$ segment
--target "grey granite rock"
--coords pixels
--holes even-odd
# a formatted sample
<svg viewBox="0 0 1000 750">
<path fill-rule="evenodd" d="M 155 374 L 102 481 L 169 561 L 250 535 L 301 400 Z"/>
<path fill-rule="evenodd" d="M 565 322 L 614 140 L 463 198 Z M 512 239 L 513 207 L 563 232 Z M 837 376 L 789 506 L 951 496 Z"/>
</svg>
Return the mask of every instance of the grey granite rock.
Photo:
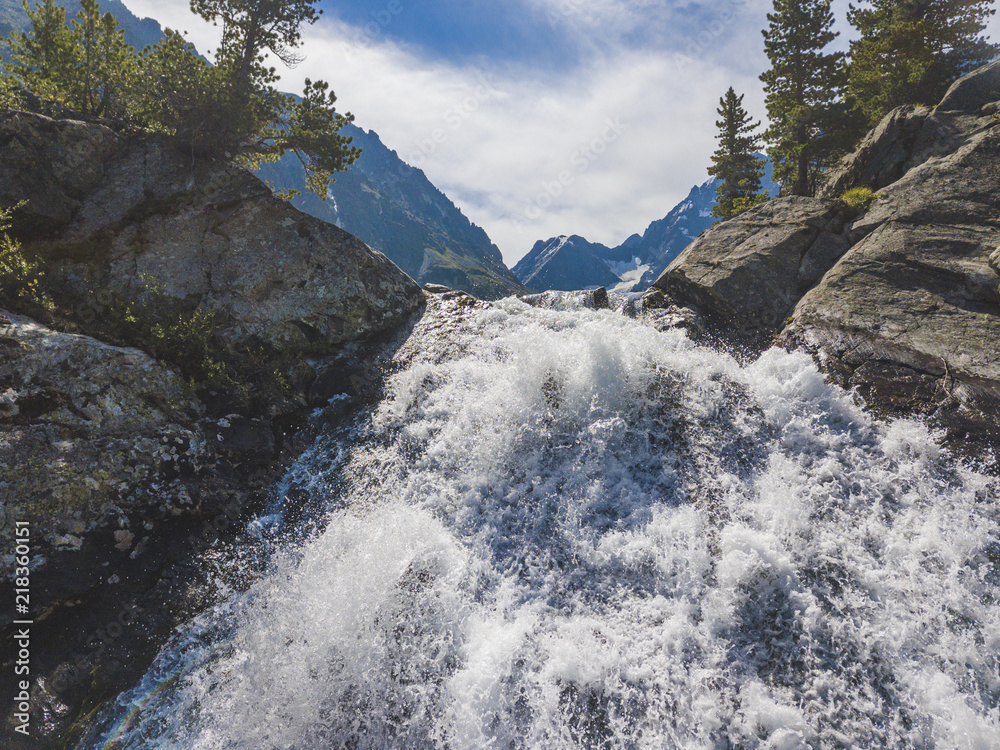
<svg viewBox="0 0 1000 750">
<path fill-rule="evenodd" d="M 789 197 L 774 200 L 708 230 L 671 264 L 653 286 L 681 305 L 693 305 L 710 316 L 723 320 L 735 330 L 761 332 L 777 330 L 801 297 L 848 249 L 848 241 L 843 235 L 846 218 L 836 202 L 800 197 Z"/>
<path fill-rule="evenodd" d="M 26 251 L 59 266 L 70 291 L 101 289 L 133 297 L 153 283 L 167 295 L 194 307 L 217 312 L 222 326 L 217 334 L 235 351 L 261 343 L 288 358 L 322 352 L 342 343 L 393 327 L 424 303 L 422 290 L 390 261 L 344 231 L 302 213 L 278 198 L 258 179 L 237 167 L 187 158 L 162 141 L 120 138 L 99 125 L 54 120 L 38 115 L 8 112 L 0 114 L 0 133 L 14 132 L 18 146 L 17 154 L 5 150 L 0 158 L 5 203 L 29 199 L 29 218 L 14 228 L 26 239 Z M 40 159 L 29 175 L 19 160 L 22 152 Z M 45 233 L 29 231 L 39 216 L 48 222 Z M 68 178 L 69 165 L 74 163 L 82 176 Z M 36 190 L 38 185 L 55 186 L 50 194 Z"/>
</svg>

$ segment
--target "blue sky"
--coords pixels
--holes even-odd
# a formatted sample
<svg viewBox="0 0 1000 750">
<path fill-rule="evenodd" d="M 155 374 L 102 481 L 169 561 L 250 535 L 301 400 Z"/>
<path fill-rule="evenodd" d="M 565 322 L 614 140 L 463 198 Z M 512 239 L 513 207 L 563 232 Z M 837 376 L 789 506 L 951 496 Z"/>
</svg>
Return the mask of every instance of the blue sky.
<svg viewBox="0 0 1000 750">
<path fill-rule="evenodd" d="M 547 70 L 563 70 L 579 63 L 579 50 L 572 40 L 547 21 L 543 11 L 518 2 L 493 2 L 486 0 L 402 0 L 395 4 L 383 0 L 356 0 L 352 2 L 332 2 L 321 2 L 327 21 L 334 20 L 364 30 L 366 26 L 385 32 L 385 36 L 399 43 L 411 45 L 428 58 L 489 66 L 499 64 L 531 64 Z"/>
<path fill-rule="evenodd" d="M 373 130 L 406 161 L 418 167 L 494 239 L 511 267 L 538 240 L 572 232 L 613 246 L 663 216 L 696 184 L 703 182 L 714 147 L 717 100 L 732 84 L 756 118 L 764 119 L 763 96 L 758 76 L 767 66 L 761 35 L 772 0 L 322 0 L 323 18 L 304 33 L 304 61 L 293 70 L 282 70 L 282 88 L 296 90 L 305 76 L 329 81 L 339 97 L 339 107 L 356 115 L 358 125 Z M 190 14 L 187 0 L 123 0 L 139 16 L 152 16 L 168 27 L 185 30 L 202 51 L 215 47 L 214 30 Z M 848 0 L 833 0 L 843 31 Z M 1000 21 L 993 19 L 990 36 L 1000 40 Z"/>
</svg>

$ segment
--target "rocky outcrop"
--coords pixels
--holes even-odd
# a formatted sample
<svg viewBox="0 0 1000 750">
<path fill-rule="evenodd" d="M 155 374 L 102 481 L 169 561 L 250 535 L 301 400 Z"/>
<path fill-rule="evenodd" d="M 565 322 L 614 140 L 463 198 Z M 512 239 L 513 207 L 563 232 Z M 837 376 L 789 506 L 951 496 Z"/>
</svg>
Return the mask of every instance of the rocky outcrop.
<svg viewBox="0 0 1000 750">
<path fill-rule="evenodd" d="M 929 159 L 953 153 L 986 130 L 992 129 L 996 122 L 1000 93 L 1000 61 L 996 61 L 957 81 L 949 90 L 940 104 L 935 108 L 903 106 L 893 111 L 865 137 L 857 149 L 832 170 L 819 195 L 828 198 L 836 198 L 851 188 L 864 187 L 878 190 L 891 184 Z"/>
<path fill-rule="evenodd" d="M 906 172 L 917 141 L 931 110 L 926 107 L 903 106 L 893 111 L 873 130 L 869 132 L 855 151 L 831 171 L 820 193 L 822 197 L 834 199 L 853 187 L 866 187 L 877 190 L 897 180 Z"/>
<path fill-rule="evenodd" d="M 937 107 L 938 113 L 951 112 L 973 113 L 994 104 L 999 100 L 998 95 L 1000 91 L 1000 59 L 973 72 L 953 84 Z M 995 113 L 996 108 L 991 107 Z"/>
<path fill-rule="evenodd" d="M 420 288 L 387 259 L 341 229 L 304 214 L 273 196 L 265 184 L 239 168 L 186 158 L 164 142 L 124 138 L 100 125 L 53 120 L 37 115 L 8 111 L 0 115 L 0 141 L 6 144 L 0 164 L 1 200 L 7 205 L 28 199 L 28 208 L 18 213 L 13 232 L 25 240 L 26 251 L 60 267 L 59 275 L 69 292 L 101 289 L 133 297 L 153 283 L 168 296 L 219 315 L 218 334 L 234 351 L 262 345 L 286 358 L 322 352 L 338 344 L 396 326 L 424 302 Z"/>
<path fill-rule="evenodd" d="M 16 213 L 16 234 L 41 235 L 67 225 L 79 210 L 85 197 L 98 185 L 104 175 L 104 164 L 120 149 L 121 140 L 111 129 L 102 125 L 9 112 L 0 115 L 0 205 L 7 207 L 26 201 L 26 205 Z"/>
<path fill-rule="evenodd" d="M 825 364 L 873 401 L 899 411 L 930 414 L 958 440 L 970 436 L 1000 445 L 1000 279 L 993 256 L 1000 238 L 1000 121 L 975 115 L 984 104 L 962 81 L 949 92 L 947 107 L 970 101 L 975 112 L 941 111 L 944 103 L 928 118 L 919 141 L 927 153 L 943 149 L 936 137 L 945 118 L 953 118 L 943 142 L 951 145 L 949 152 L 923 158 L 900 179 L 882 189 L 869 212 L 855 222 L 850 232 L 857 245 L 797 305 L 793 322 L 783 336 L 786 342 L 819 352 Z M 1000 97 L 1000 88 L 994 88 L 991 96 Z"/>
<path fill-rule="evenodd" d="M 198 586 L 192 562 L 253 504 L 263 502 L 280 471 L 272 429 L 266 420 L 239 415 L 213 417 L 178 372 L 136 349 L 111 346 L 86 336 L 60 332 L 0 309 L 0 575 L 0 580 L 12 580 L 15 524 L 28 524 L 30 557 L 30 615 L 33 620 L 32 681 L 33 748 L 51 746 L 82 705 L 114 692 L 152 657 L 165 636 L 195 604 Z M 1 605 L 4 643 L 9 642 L 8 626 L 15 618 L 12 596 Z M 5 658 L 0 683 L 5 692 L 14 671 Z"/>
<path fill-rule="evenodd" d="M 0 114 L 0 207 L 28 203 L 16 212 L 11 232 L 44 271 L 44 285 L 53 302 L 44 324 L 0 310 L 0 580 L 11 580 L 13 523 L 27 523 L 31 529 L 32 709 L 35 748 L 71 744 L 74 720 L 141 674 L 173 627 L 205 606 L 214 591 L 200 557 L 238 521 L 264 506 L 285 464 L 299 451 L 309 410 L 335 397 L 347 404 L 353 385 L 334 382 L 333 368 L 366 369 L 353 352 L 379 348 L 426 299 L 422 290 L 384 256 L 342 230 L 297 211 L 244 170 L 179 154 L 164 140 L 125 135 L 103 125 L 3 110 Z M 96 331 L 153 330 L 159 325 L 188 325 L 194 310 L 211 330 L 203 339 L 229 379 L 193 381 L 180 346 L 166 354 L 132 333 L 112 334 L 146 350 L 110 345 L 88 334 Z M 0 639 L 9 644 L 14 600 L 3 603 Z M 6 647 L 1 654 L 0 690 L 6 695 L 13 672 Z M 151 315 L 166 312 L 129 329 L 139 313 Z M 116 326 L 103 326 L 103 317 L 123 316 Z M 10 705 L 0 718 L 9 727 Z"/>
<path fill-rule="evenodd" d="M 1000 448 L 1000 116 L 1000 60 L 956 82 L 936 109 L 903 107 L 890 114 L 832 174 L 825 193 L 830 198 L 856 186 L 879 189 L 869 210 L 849 223 L 832 200 L 779 199 L 708 231 L 665 272 L 655 285 L 678 302 L 695 305 L 723 327 L 768 342 L 777 334 L 784 346 L 811 350 L 827 371 L 843 384 L 855 388 L 874 406 L 895 414 L 919 414 L 947 429 L 954 446 Z M 814 262 L 796 268 L 797 253 Z M 761 215 L 774 217 L 777 227 L 768 227 Z M 826 219 L 818 240 L 812 233 Z"/>
<path fill-rule="evenodd" d="M 786 319 L 802 295 L 822 277 L 848 249 L 849 244 L 843 233 L 847 218 L 835 202 L 798 197 L 775 199 L 708 231 L 686 249 L 653 286 L 682 305 L 694 305 L 708 315 L 723 320 L 743 332 L 775 329 Z"/>
</svg>

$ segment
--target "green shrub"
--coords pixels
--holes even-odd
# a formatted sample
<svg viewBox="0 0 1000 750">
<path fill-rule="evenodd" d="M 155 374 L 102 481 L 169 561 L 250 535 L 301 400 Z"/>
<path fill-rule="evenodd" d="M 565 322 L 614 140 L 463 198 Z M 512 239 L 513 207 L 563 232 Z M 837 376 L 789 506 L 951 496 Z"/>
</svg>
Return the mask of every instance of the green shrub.
<svg viewBox="0 0 1000 750">
<path fill-rule="evenodd" d="M 142 274 L 139 287 L 128 298 L 115 294 L 93 306 L 101 312 L 95 333 L 111 340 L 143 349 L 155 358 L 173 364 L 194 384 L 212 387 L 234 388 L 239 378 L 224 349 L 217 341 L 216 332 L 219 326 L 216 313 L 199 307 L 193 309 L 179 300 L 167 295 L 155 279 Z"/>
<path fill-rule="evenodd" d="M 122 294 L 91 295 L 82 306 L 98 312 L 89 328 L 91 334 L 114 343 L 140 348 L 155 358 L 177 367 L 195 389 L 211 391 L 235 408 L 244 408 L 253 403 L 286 398 L 292 390 L 285 376 L 276 368 L 277 354 L 261 344 L 236 351 L 227 347 L 218 336 L 220 326 L 219 313 L 189 304 L 167 294 L 155 278 L 142 274 L 138 285 L 130 290 L 127 297 Z"/>
<path fill-rule="evenodd" d="M 867 187 L 861 187 L 848 190 L 841 195 L 839 199 L 840 204 L 853 216 L 859 216 L 867 212 L 876 197 L 876 193 Z"/>
<path fill-rule="evenodd" d="M 50 313 L 54 307 L 52 300 L 42 287 L 44 274 L 40 269 L 39 264 L 25 259 L 18 242 L 7 234 L 13 212 L 23 206 L 23 202 L 9 209 L 0 209 L 0 305 L 25 314 L 37 315 L 41 313 Z"/>
<path fill-rule="evenodd" d="M 0 74 L 0 109 L 19 109 L 23 108 L 25 103 L 22 92 L 15 79 L 9 76 Z"/>
</svg>

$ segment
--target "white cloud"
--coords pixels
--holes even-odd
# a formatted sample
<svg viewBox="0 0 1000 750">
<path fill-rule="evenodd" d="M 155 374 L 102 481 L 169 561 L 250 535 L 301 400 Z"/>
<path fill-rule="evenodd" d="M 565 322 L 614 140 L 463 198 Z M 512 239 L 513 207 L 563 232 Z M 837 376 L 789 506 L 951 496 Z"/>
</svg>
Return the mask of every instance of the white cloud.
<svg viewBox="0 0 1000 750">
<path fill-rule="evenodd" d="M 152 18 L 159 22 L 162 27 L 185 33 L 188 40 L 193 43 L 202 54 L 210 56 L 217 46 L 221 35 L 221 30 L 213 26 L 191 12 L 188 0 L 123 0 L 123 4 L 134 14 L 140 18 Z"/>
<path fill-rule="evenodd" d="M 576 232 L 592 240 L 614 245 L 661 217 L 685 196 L 692 185 L 704 181 L 714 140 L 717 101 L 729 85 L 746 94 L 746 106 L 756 118 L 764 117 L 763 97 L 757 75 L 766 66 L 760 34 L 770 0 L 735 0 L 714 4 L 649 0 L 523 0 L 548 12 L 549 19 L 595 47 L 584 65 L 558 76 L 527 69 L 465 66 L 432 60 L 387 39 L 393 20 L 350 28 L 328 18 L 305 31 L 305 61 L 293 71 L 282 71 L 282 88 L 297 90 L 305 77 L 328 79 L 338 96 L 340 109 L 353 111 L 359 125 L 374 130 L 406 161 L 419 167 L 477 223 L 485 228 L 511 266 L 539 239 Z M 190 39 L 204 51 L 216 45 L 215 30 L 189 13 L 187 0 L 125 0 L 132 12 L 157 18 L 165 25 L 191 31 Z M 676 24 L 685 21 L 685 36 L 666 49 L 626 43 L 642 24 Z M 835 0 L 837 13 L 842 17 L 848 0 Z M 990 30 L 1000 39 L 1000 23 L 995 18 Z M 608 123 L 620 123 L 618 134 Z"/>
<path fill-rule="evenodd" d="M 327 23 L 308 31 L 306 61 L 293 73 L 331 78 L 342 105 L 355 113 L 359 124 L 373 129 L 408 162 L 418 166 L 494 239 L 511 265 L 537 240 L 564 233 L 581 233 L 593 241 L 616 244 L 661 216 L 684 197 L 692 185 L 703 181 L 714 142 L 715 105 L 729 84 L 748 92 L 747 102 L 759 115 L 763 113 L 755 63 L 735 72 L 712 61 L 721 52 L 732 55 L 741 41 L 736 15 L 705 29 L 705 35 L 675 52 L 630 51 L 619 46 L 614 54 L 596 55 L 584 66 L 555 80 L 540 77 L 531 70 L 466 68 L 428 61 L 377 36 L 357 47 L 351 43 L 357 33 Z M 752 63 L 753 52 L 736 54 Z"/>
</svg>

